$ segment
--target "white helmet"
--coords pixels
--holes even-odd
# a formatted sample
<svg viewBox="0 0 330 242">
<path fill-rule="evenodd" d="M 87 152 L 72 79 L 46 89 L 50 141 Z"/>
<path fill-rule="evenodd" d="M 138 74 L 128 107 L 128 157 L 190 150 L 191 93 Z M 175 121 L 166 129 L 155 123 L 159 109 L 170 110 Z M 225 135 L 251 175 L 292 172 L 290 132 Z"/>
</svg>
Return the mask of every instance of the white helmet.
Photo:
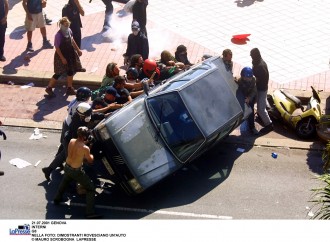
<svg viewBox="0 0 330 242">
<path fill-rule="evenodd" d="M 84 117 L 91 116 L 92 112 L 92 110 L 91 106 L 87 103 L 83 102 L 85 103 L 80 103 L 77 107 L 76 109 L 77 113 L 81 116 L 86 116 Z"/>
</svg>

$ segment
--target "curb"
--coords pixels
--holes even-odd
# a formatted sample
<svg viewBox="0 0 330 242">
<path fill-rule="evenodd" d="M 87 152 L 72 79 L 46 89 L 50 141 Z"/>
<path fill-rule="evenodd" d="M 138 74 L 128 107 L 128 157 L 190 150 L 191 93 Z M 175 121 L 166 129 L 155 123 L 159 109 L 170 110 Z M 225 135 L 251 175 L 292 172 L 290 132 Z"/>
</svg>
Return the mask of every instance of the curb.
<svg viewBox="0 0 330 242">
<path fill-rule="evenodd" d="M 14 73 L 7 73 L 11 71 L 4 70 L 4 68 L 0 68 L 2 74 L 0 83 L 5 84 L 9 82 L 13 82 L 16 86 L 17 85 L 25 84 L 33 82 L 37 86 L 41 87 L 43 86 L 47 86 L 50 79 L 54 73 L 46 71 L 42 72 L 41 71 L 19 70 L 10 70 Z M 74 77 L 74 86 L 83 86 L 96 87 L 100 86 L 103 76 L 93 75 L 93 73 L 77 73 Z"/>
<path fill-rule="evenodd" d="M 273 147 L 287 149 L 307 150 L 318 151 L 322 151 L 324 148 L 324 143 L 321 142 L 323 141 L 302 141 L 290 139 L 278 138 L 270 138 L 266 136 L 256 138 L 256 139 L 250 138 L 252 137 L 231 135 L 226 139 L 225 138 L 224 142 L 233 144 L 247 146 L 245 145 L 252 146 L 269 147 Z"/>
</svg>

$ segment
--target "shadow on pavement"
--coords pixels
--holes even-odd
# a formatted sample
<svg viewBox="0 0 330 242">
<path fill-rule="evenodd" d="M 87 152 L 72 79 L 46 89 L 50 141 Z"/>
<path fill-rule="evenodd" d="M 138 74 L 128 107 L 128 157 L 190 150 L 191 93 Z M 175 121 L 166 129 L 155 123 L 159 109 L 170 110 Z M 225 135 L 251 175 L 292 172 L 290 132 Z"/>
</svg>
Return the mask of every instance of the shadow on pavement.
<svg viewBox="0 0 330 242">
<path fill-rule="evenodd" d="M 22 52 L 22 53 L 11 60 L 11 62 L 3 67 L 3 74 L 16 74 L 17 72 L 17 68 L 21 67 L 22 66 L 29 66 L 30 59 L 32 58 L 42 51 L 44 49 L 38 49 L 33 52 L 29 52 L 29 53 L 26 51 Z"/>
<path fill-rule="evenodd" d="M 306 162 L 308 166 L 310 171 L 317 174 L 318 175 L 324 174 L 323 169 L 322 152 L 322 151 L 309 150 L 307 154 L 307 157 Z"/>
<path fill-rule="evenodd" d="M 26 30 L 24 26 L 20 26 L 18 27 L 17 27 L 10 33 L 9 38 L 11 39 L 18 40 L 23 39 L 23 37 L 26 32 Z"/>
<path fill-rule="evenodd" d="M 210 192 L 215 188 L 219 186 L 229 177 L 235 162 L 242 154 L 241 152 L 237 151 L 237 146 L 235 145 L 221 142 L 199 158 L 194 162 L 181 169 L 160 183 L 141 194 L 135 197 L 129 197 L 119 192 L 112 194 L 108 201 L 112 206 L 119 207 L 125 207 L 155 211 L 162 209 L 171 208 L 193 203 Z M 125 215 L 126 219 L 135 219 L 146 215 L 142 213 L 129 213 Z M 247 152 L 254 146 L 245 147 L 245 152 Z M 114 213 L 114 219 L 118 219 Z"/>
<path fill-rule="evenodd" d="M 92 52 L 96 50 L 96 48 L 92 45 L 98 45 L 104 43 L 102 33 L 96 33 L 96 34 L 88 36 L 83 37 L 82 40 L 82 50 L 87 50 L 85 51 Z"/>
<path fill-rule="evenodd" d="M 44 99 L 43 99 L 36 103 L 37 108 L 38 107 L 37 111 L 33 114 L 33 120 L 37 122 L 40 122 L 46 119 L 44 117 L 63 107 L 68 106 L 69 102 L 66 98 L 62 97 L 65 96 L 65 91 L 61 91 L 61 89 L 56 88 L 54 92 L 55 92 L 56 96 L 55 98 L 48 98 L 45 93 Z"/>
<path fill-rule="evenodd" d="M 105 219 L 140 219 L 158 210 L 190 204 L 196 201 L 210 192 L 215 188 L 220 185 L 229 177 L 235 162 L 242 154 L 242 152 L 237 151 L 238 146 L 221 142 L 195 161 L 158 184 L 141 194 L 134 197 L 129 197 L 125 194 L 117 187 L 108 186 L 105 191 L 97 195 L 95 200 L 96 212 L 106 214 Z M 48 184 L 46 181 L 39 184 L 45 188 L 45 194 L 47 202 L 45 219 L 84 219 L 84 215 L 85 195 L 78 195 L 74 185 L 68 188 L 63 197 L 63 203 L 59 206 L 55 206 L 52 202 L 62 177 L 60 172 L 57 170 L 52 173 L 52 181 Z M 254 146 L 245 146 L 245 152 L 247 152 Z M 71 207 L 67 202 L 68 198 L 73 205 Z M 95 184 L 95 188 L 100 188 L 100 184 Z M 125 211 L 125 208 L 129 208 L 131 212 Z"/>
<path fill-rule="evenodd" d="M 13 9 L 14 6 L 19 3 L 23 1 L 19 0 L 10 0 L 9 2 L 8 0 L 9 6 L 9 10 Z"/>
</svg>

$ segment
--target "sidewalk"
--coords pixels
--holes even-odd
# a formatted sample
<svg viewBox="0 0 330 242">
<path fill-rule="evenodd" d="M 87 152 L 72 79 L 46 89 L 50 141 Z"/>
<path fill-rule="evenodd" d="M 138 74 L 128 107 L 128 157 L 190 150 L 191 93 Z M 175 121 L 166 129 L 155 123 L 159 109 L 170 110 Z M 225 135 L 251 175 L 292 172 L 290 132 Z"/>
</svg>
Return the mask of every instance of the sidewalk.
<svg viewBox="0 0 330 242">
<path fill-rule="evenodd" d="M 311 2 L 306 0 L 248 1 L 207 1 L 197 0 L 188 2 L 171 0 L 166 1 L 151 0 L 148 7 L 148 22 L 147 26 L 150 48 L 150 58 L 158 59 L 162 50 L 167 49 L 173 53 L 178 45 L 183 44 L 188 47 L 188 57 L 192 63 L 198 62 L 203 54 L 220 55 L 223 49 L 228 48 L 233 49 L 234 74 L 238 75 L 243 66 L 251 66 L 250 49 L 258 47 L 267 63 L 270 71 L 270 89 L 285 88 L 300 96 L 309 96 L 311 92 L 309 86 L 313 85 L 317 90 L 323 90 L 322 97 L 324 105 L 330 93 L 330 84 L 326 81 L 330 75 L 329 66 L 330 20 L 327 15 L 330 9 L 330 5 L 321 0 Z M 66 114 L 66 106 L 73 97 L 69 97 L 58 95 L 55 99 L 49 100 L 44 97 L 44 89 L 53 73 L 53 62 L 54 50 L 41 49 L 42 39 L 39 30 L 34 31 L 33 36 L 34 53 L 28 55 L 25 51 L 27 41 L 23 25 L 25 16 L 21 0 L 9 0 L 10 8 L 5 48 L 6 62 L 0 62 L 0 93 L 1 97 L 0 120 L 6 125 L 29 126 L 43 128 L 61 128 L 61 124 Z M 113 29 L 109 36 L 105 36 L 100 33 L 103 24 L 105 7 L 101 0 L 81 1 L 86 13 L 82 18 L 82 64 L 87 69 L 87 73 L 78 73 L 74 78 L 74 85 L 94 87 L 99 85 L 105 72 L 106 65 L 110 62 L 115 62 L 122 66 L 123 62 L 122 54 L 126 51 L 126 40 L 130 30 L 131 15 L 122 15 L 123 4 L 113 2 L 115 10 L 112 20 Z M 60 17 L 62 8 L 68 0 L 48 0 L 46 10 L 47 16 L 53 20 L 52 25 L 47 25 L 47 35 L 52 43 L 58 29 L 56 22 Z M 233 34 L 252 33 L 246 43 L 237 43 L 231 39 Z M 56 90 L 58 94 L 64 93 L 65 81 L 59 81 Z M 272 132 L 269 137 L 280 140 L 287 137 Z M 22 89 L 21 85 L 33 83 L 34 87 Z M 7 85 L 9 80 L 17 85 Z"/>
</svg>

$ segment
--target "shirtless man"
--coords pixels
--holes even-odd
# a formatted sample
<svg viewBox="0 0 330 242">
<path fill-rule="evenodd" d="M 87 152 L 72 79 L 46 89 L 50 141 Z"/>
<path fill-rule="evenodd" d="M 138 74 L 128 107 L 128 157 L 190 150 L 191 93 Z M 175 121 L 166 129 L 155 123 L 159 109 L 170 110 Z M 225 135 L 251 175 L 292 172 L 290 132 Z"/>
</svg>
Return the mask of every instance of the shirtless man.
<svg viewBox="0 0 330 242">
<path fill-rule="evenodd" d="M 95 188 L 92 181 L 84 171 L 82 166 L 84 161 L 92 164 L 94 159 L 93 155 L 90 152 L 90 148 L 86 144 L 89 134 L 88 128 L 84 126 L 78 128 L 77 133 L 78 139 L 71 139 L 68 146 L 68 154 L 65 165 L 64 170 L 64 176 L 58 190 L 54 200 L 54 204 L 57 205 L 61 202 L 63 193 L 71 181 L 75 181 L 82 185 L 86 190 L 86 218 L 91 219 L 100 218 L 101 216 L 95 213 L 94 208 L 94 204 Z"/>
</svg>

